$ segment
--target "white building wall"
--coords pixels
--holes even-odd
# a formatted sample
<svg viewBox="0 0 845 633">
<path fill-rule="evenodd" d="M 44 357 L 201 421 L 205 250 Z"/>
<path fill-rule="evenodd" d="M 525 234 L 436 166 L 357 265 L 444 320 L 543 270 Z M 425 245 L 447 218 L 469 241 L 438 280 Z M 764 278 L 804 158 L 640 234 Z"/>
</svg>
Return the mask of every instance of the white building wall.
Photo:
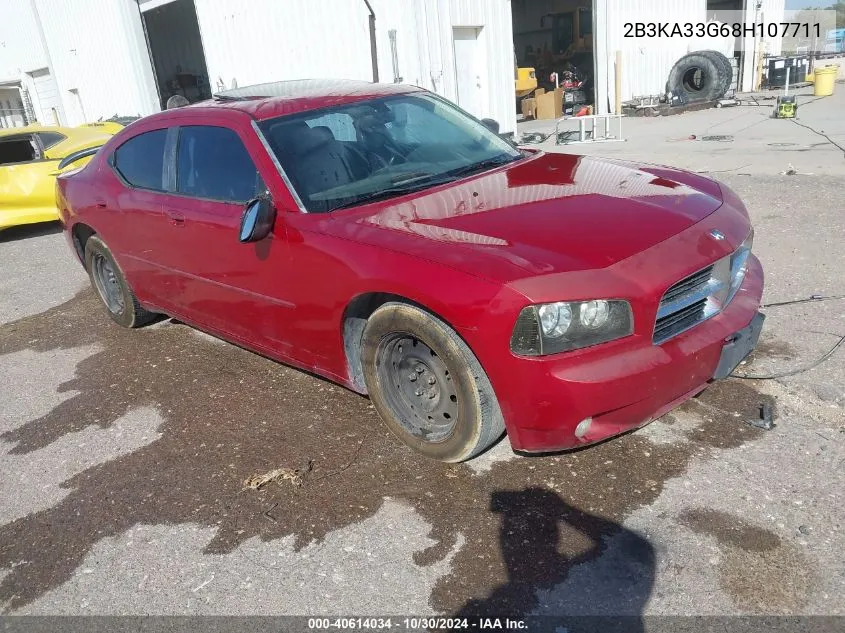
<svg viewBox="0 0 845 633">
<path fill-rule="evenodd" d="M 242 86 L 271 81 L 308 78 L 339 78 L 372 80 L 368 11 L 363 0 L 195 0 L 197 13 L 210 80 L 213 86 Z M 510 0 L 370 0 L 375 13 L 379 76 L 381 82 L 393 82 L 389 31 L 396 29 L 400 75 L 403 81 L 432 90 L 454 101 L 457 97 L 452 34 L 454 26 L 481 27 L 480 40 L 484 50 L 483 87 L 485 112 L 479 114 L 497 119 L 505 131 L 515 131 L 515 117 Z"/>
<path fill-rule="evenodd" d="M 137 4 L 132 0 L 35 0 L 43 29 L 68 124 L 73 125 L 117 115 L 146 115 L 159 110 L 156 90 Z"/>
<path fill-rule="evenodd" d="M 197 15 L 211 83 L 215 86 L 222 81 L 226 88 L 278 80 L 325 77 L 371 80 L 371 68 L 368 25 L 364 3 L 347 0 L 203 0 L 195 0 Z"/>
<path fill-rule="evenodd" d="M 19 79 L 22 73 L 42 68 L 48 65 L 46 54 L 43 48 L 34 13 L 32 9 L 31 0 L 3 0 L 0 4 L 0 81 L 13 80 Z"/>
<path fill-rule="evenodd" d="M 212 90 L 279 80 L 322 77 L 372 80 L 368 11 L 363 0 L 194 0 Z M 48 49 L 47 53 L 34 44 L 28 49 L 29 65 L 0 53 L 0 73 L 6 65 L 31 70 L 45 67 L 51 58 L 66 123 L 73 125 L 115 115 L 145 115 L 159 110 L 159 101 L 137 1 L 130 0 L 2 0 L 10 4 L 13 14 L 4 10 L 0 35 L 10 31 L 6 14 L 27 21 L 26 35 L 15 40 L 37 43 L 40 37 L 30 6 L 37 7 Z M 453 36 L 453 27 L 479 27 L 482 111 L 474 114 L 496 118 L 504 132 L 515 131 L 511 0 L 370 0 L 376 14 L 376 32 L 380 81 L 394 81 L 388 32 L 396 29 L 400 74 L 405 82 L 428 88 L 454 101 L 458 99 Z M 144 8 L 165 4 L 167 0 L 140 0 Z"/>
<path fill-rule="evenodd" d="M 514 60 L 511 5 L 510 0 L 451 0 L 451 27 L 472 26 L 483 26 L 481 33 L 485 50 L 485 67 L 482 71 L 482 89 L 486 96 L 484 104 L 487 110 L 482 115 L 496 119 L 500 123 L 502 132 L 516 131 L 516 109 L 514 87 Z M 449 84 L 455 85 L 454 46 L 450 38 L 446 51 L 445 75 Z M 446 35 L 451 38 L 451 32 Z"/>
<path fill-rule="evenodd" d="M 516 121 L 515 109 L 512 25 L 510 0 L 377 0 L 373 5 L 377 14 L 377 33 L 380 78 L 383 83 L 394 80 L 390 51 L 389 30 L 397 30 L 397 47 L 399 60 L 399 74 L 405 82 L 431 90 L 453 101 L 457 101 L 458 91 L 454 52 L 453 29 L 457 27 L 480 27 L 479 44 L 482 49 L 483 67 L 479 69 L 482 87 L 482 111 L 476 115 L 497 119 L 503 132 L 515 131 Z"/>
<path fill-rule="evenodd" d="M 42 125 L 55 124 L 63 119 L 63 107 L 58 95 L 54 76 L 49 73 L 50 61 L 40 31 L 32 0 L 3 0 L 0 4 L 0 82 L 9 85 L 13 85 L 25 92 L 33 106 L 35 116 Z M 44 99 L 39 98 L 39 92 L 48 98 Z"/>
</svg>

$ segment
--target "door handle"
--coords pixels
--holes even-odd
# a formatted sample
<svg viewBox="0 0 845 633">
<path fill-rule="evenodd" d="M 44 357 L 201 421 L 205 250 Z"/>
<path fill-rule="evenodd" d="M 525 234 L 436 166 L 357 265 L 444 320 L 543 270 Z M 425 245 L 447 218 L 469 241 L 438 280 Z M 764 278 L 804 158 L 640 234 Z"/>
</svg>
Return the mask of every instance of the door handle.
<svg viewBox="0 0 845 633">
<path fill-rule="evenodd" d="M 99 198 L 98 197 L 95 201 L 96 206 L 100 208 L 106 208 L 107 205 L 105 199 Z"/>
<path fill-rule="evenodd" d="M 169 219 L 171 224 L 178 227 L 184 226 L 185 220 L 184 215 L 178 212 L 170 210 L 172 211 L 167 211 L 167 216 Z"/>
</svg>

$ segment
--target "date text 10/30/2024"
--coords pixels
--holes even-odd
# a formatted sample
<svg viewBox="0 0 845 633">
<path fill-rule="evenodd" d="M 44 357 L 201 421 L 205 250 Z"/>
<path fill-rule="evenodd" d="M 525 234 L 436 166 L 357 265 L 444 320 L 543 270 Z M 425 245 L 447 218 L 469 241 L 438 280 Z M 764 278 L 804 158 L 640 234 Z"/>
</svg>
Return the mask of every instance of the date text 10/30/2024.
<svg viewBox="0 0 845 633">
<path fill-rule="evenodd" d="M 307 625 L 309 629 L 316 630 L 342 629 L 349 630 L 389 630 L 394 628 L 402 630 L 500 630 L 524 630 L 528 628 L 525 620 L 506 618 L 448 618 L 426 617 L 382 618 L 377 617 L 367 618 L 357 618 L 309 618 Z"/>
</svg>

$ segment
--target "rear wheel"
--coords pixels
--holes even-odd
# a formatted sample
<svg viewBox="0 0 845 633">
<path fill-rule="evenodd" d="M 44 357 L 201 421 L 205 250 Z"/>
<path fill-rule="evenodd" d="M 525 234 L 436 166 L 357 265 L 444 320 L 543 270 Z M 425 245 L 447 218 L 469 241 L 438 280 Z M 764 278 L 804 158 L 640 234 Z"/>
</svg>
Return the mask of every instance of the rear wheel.
<svg viewBox="0 0 845 633">
<path fill-rule="evenodd" d="M 98 236 L 91 236 L 85 243 L 85 263 L 92 284 L 111 318 L 120 325 L 129 328 L 139 327 L 152 321 L 157 315 L 144 309 L 140 304 L 126 281 L 124 276 L 107 246 Z"/>
<path fill-rule="evenodd" d="M 459 462 L 477 455 L 501 436 L 504 431 L 503 418 L 488 378 L 477 359 L 463 340 L 443 321 L 419 308 L 407 304 L 390 302 L 377 309 L 369 319 L 364 331 L 361 354 L 365 379 L 371 399 L 385 423 L 402 441 L 427 457 L 447 462 Z"/>
</svg>

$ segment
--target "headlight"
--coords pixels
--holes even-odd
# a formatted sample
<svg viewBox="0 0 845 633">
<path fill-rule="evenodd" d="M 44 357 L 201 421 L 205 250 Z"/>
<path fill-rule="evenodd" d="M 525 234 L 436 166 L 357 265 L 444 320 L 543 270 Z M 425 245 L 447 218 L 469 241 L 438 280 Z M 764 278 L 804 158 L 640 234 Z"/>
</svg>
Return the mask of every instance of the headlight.
<svg viewBox="0 0 845 633">
<path fill-rule="evenodd" d="M 592 300 L 581 302 L 559 302 L 529 306 L 522 310 L 515 325 L 510 345 L 515 354 L 533 356 L 556 353 L 591 346 L 633 334 L 633 319 L 630 304 L 622 300 Z"/>
<path fill-rule="evenodd" d="M 542 330 L 544 335 L 551 338 L 556 338 L 562 336 L 568 329 L 571 324 L 572 311 L 569 303 L 558 302 L 556 303 L 539 305 L 537 312 Z"/>
<path fill-rule="evenodd" d="M 748 259 L 751 253 L 753 243 L 754 233 L 753 228 L 751 232 L 736 251 L 730 256 L 730 289 L 724 304 L 729 303 L 742 284 L 747 270 Z"/>
</svg>

